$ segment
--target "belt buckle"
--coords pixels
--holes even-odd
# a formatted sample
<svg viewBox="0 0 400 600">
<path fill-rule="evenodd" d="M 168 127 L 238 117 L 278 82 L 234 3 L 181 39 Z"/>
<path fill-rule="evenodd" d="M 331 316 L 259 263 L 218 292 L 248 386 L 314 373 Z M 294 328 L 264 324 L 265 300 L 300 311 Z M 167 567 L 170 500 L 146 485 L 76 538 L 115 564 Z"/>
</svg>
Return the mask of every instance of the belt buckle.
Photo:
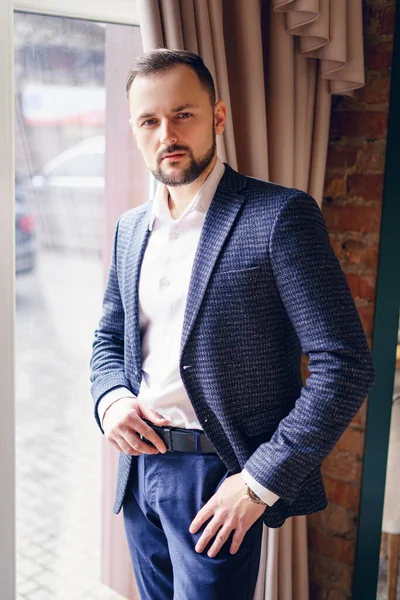
<svg viewBox="0 0 400 600">
<path fill-rule="evenodd" d="M 166 444 L 167 448 L 167 450 L 172 451 L 173 451 L 172 444 L 171 429 L 168 427 L 163 427 L 163 431 L 165 432 L 166 439 L 164 440 Z"/>
</svg>

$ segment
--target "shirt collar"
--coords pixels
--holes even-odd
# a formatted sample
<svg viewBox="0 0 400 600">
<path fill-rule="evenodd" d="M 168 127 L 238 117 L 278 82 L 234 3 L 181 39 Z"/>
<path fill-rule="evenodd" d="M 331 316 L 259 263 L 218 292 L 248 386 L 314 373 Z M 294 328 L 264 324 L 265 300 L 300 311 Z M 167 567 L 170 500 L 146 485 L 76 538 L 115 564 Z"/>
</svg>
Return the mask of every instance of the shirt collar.
<svg viewBox="0 0 400 600">
<path fill-rule="evenodd" d="M 176 221 L 172 218 L 168 204 L 168 189 L 166 185 L 161 183 L 158 184 L 149 218 L 148 229 L 152 231 L 154 220 L 157 218 L 164 222 L 176 223 L 193 211 L 196 211 L 205 214 L 207 211 L 215 194 L 216 190 L 225 170 L 225 165 L 217 156 L 216 164 L 210 173 L 200 189 L 195 195 L 181 216 Z"/>
</svg>

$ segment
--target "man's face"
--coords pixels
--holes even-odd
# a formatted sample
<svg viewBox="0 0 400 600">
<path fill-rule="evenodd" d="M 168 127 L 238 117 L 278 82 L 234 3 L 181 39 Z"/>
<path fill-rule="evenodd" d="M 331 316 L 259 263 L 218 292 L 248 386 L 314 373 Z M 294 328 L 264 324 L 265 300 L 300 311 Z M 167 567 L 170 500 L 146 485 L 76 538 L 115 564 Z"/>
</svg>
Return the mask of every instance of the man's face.
<svg viewBox="0 0 400 600">
<path fill-rule="evenodd" d="M 164 72 L 149 76 L 138 75 L 133 81 L 129 96 L 129 103 L 132 131 L 147 167 L 159 181 L 171 186 L 186 185 L 196 180 L 212 161 L 216 151 L 216 134 L 223 132 L 225 120 L 225 104 L 221 101 L 212 107 L 208 91 L 203 87 L 196 74 L 190 67 L 179 65 Z"/>
</svg>

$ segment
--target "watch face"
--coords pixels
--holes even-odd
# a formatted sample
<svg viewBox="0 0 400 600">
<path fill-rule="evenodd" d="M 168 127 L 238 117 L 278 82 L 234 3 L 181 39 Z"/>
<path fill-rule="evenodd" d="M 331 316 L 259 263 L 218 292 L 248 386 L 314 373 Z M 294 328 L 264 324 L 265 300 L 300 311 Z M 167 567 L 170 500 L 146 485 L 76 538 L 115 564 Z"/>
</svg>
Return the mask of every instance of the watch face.
<svg viewBox="0 0 400 600">
<path fill-rule="evenodd" d="M 247 487 L 247 491 L 250 498 L 251 499 L 255 502 L 261 504 L 267 504 L 249 487 Z"/>
</svg>

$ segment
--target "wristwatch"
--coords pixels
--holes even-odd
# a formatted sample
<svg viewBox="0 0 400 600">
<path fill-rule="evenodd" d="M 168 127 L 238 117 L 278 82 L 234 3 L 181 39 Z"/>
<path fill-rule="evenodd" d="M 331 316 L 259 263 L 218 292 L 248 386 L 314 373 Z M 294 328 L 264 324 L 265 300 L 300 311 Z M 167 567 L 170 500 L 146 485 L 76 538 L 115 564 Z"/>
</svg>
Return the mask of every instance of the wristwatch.
<svg viewBox="0 0 400 600">
<path fill-rule="evenodd" d="M 259 504 L 263 504 L 267 506 L 269 505 L 261 499 L 248 485 L 249 484 L 246 484 L 247 488 L 247 493 L 249 497 L 254 503 Z"/>
</svg>

